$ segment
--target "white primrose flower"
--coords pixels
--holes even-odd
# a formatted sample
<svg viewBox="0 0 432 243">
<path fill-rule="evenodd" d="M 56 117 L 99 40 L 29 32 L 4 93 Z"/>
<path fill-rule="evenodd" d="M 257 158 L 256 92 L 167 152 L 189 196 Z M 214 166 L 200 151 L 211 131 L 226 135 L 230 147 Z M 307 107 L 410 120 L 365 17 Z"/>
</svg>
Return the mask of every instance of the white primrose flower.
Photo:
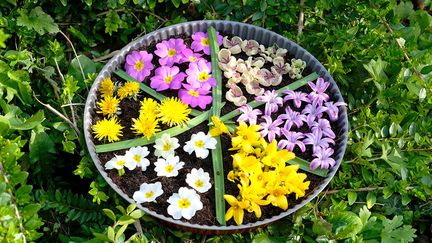
<svg viewBox="0 0 432 243">
<path fill-rule="evenodd" d="M 209 173 L 205 172 L 202 168 L 198 169 L 193 168 L 190 173 L 186 175 L 186 182 L 188 185 L 196 190 L 201 193 L 207 192 L 211 187 Z"/>
<path fill-rule="evenodd" d="M 207 133 L 207 136 L 204 132 L 200 132 L 191 136 L 191 140 L 186 142 L 186 145 L 183 147 L 184 151 L 188 152 L 190 154 L 193 152 L 195 152 L 197 158 L 199 158 L 206 159 L 209 154 L 209 149 L 214 149 L 216 148 L 217 140 L 209 135 Z"/>
<path fill-rule="evenodd" d="M 131 170 L 135 169 L 136 165 L 136 162 L 132 160 L 128 160 L 128 159 L 126 156 L 122 155 L 123 156 L 115 155 L 115 157 L 114 157 L 105 164 L 105 169 L 114 169 L 121 170 L 125 168 L 123 167 L 127 167 L 130 171 Z"/>
<path fill-rule="evenodd" d="M 154 146 L 155 150 L 154 154 L 159 157 L 167 158 L 169 155 L 174 156 L 175 154 L 175 149 L 176 149 L 180 146 L 177 138 L 171 138 L 169 134 L 168 133 L 164 133 L 161 137 L 155 140 L 155 144 Z"/>
<path fill-rule="evenodd" d="M 150 165 L 150 161 L 145 157 L 149 154 L 148 148 L 146 147 L 133 147 L 126 151 L 125 157 L 127 158 L 127 161 L 133 161 L 135 164 L 134 170 L 136 166 L 137 167 L 141 167 L 141 171 L 145 171 L 148 165 L 149 166 Z M 127 167 L 130 169 L 132 168 Z"/>
<path fill-rule="evenodd" d="M 139 191 L 135 191 L 133 195 L 133 198 L 138 204 L 146 202 L 151 202 L 155 201 L 156 198 L 163 194 L 162 186 L 160 182 L 158 182 L 151 184 L 143 183 L 140 187 Z"/>
<path fill-rule="evenodd" d="M 200 210 L 204 207 L 201 201 L 200 202 L 200 197 L 195 190 L 184 187 L 181 187 L 178 192 L 173 194 L 167 201 L 170 204 L 167 209 L 168 213 L 175 219 L 179 219 L 182 217 L 189 220 L 195 215 L 196 211 Z"/>
<path fill-rule="evenodd" d="M 178 170 L 182 169 L 185 163 L 178 161 L 181 159 L 177 156 L 168 156 L 166 159 L 162 158 L 160 158 L 154 163 L 155 167 L 155 172 L 157 172 L 157 176 L 176 177 L 178 174 Z"/>
</svg>

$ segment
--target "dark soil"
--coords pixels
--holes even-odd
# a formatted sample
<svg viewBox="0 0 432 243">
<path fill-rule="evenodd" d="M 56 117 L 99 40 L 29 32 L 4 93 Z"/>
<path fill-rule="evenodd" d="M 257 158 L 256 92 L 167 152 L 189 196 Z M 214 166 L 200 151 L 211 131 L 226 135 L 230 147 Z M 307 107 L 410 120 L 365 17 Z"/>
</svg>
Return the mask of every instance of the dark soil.
<svg viewBox="0 0 432 243">
<path fill-rule="evenodd" d="M 194 168 L 201 168 L 210 174 L 212 186 L 214 184 L 213 179 L 213 170 L 211 156 L 205 159 L 201 159 L 191 156 L 182 149 L 186 141 L 190 141 L 191 135 L 200 131 L 207 132 L 209 128 L 205 122 L 178 136 L 180 147 L 176 149 L 176 155 L 186 164 L 179 172 L 178 177 L 158 177 L 154 169 L 155 167 L 153 163 L 157 161 L 154 151 L 153 145 L 147 145 L 150 152 L 148 158 L 151 162 L 145 173 L 138 169 L 130 171 L 125 167 L 125 173 L 121 178 L 116 170 L 107 170 L 108 175 L 119 187 L 122 191 L 132 198 L 133 193 L 139 190 L 141 183 L 153 183 L 157 181 L 161 182 L 164 193 L 156 199 L 156 203 L 145 203 L 142 205 L 159 214 L 171 217 L 167 212 L 168 205 L 167 200 L 172 194 L 178 192 L 179 187 L 188 187 L 185 180 L 188 173 Z M 137 138 L 138 136 L 133 133 L 131 129 L 132 125 L 132 118 L 137 118 L 139 115 L 140 101 L 148 95 L 141 91 L 136 100 L 132 99 L 123 99 L 120 104 L 121 111 L 120 120 L 122 126 L 124 126 L 122 140 Z M 190 220 L 181 219 L 182 221 L 204 225 L 218 225 L 215 219 L 214 200 L 214 186 L 207 193 L 199 193 L 204 207 Z M 284 211 L 281 209 L 270 205 L 262 207 L 262 217 L 258 220 L 253 213 L 249 213 L 245 210 L 244 224 L 251 223 L 278 215 Z M 235 151 L 229 151 L 231 145 L 230 136 L 224 135 L 221 138 L 223 154 L 224 168 L 225 179 L 229 171 L 233 169 L 231 156 Z M 299 203 L 305 198 L 312 193 L 314 189 L 325 179 L 309 173 L 307 173 L 307 178 L 310 182 L 309 190 L 306 191 L 305 197 L 296 200 L 294 195 L 290 195 L 288 198 L 290 208 Z M 103 165 L 117 154 L 122 156 L 126 150 L 120 150 L 114 152 L 100 153 L 99 158 Z M 226 180 L 225 183 L 225 194 L 238 195 L 239 191 L 236 184 Z M 310 146 L 306 146 L 308 150 L 303 154 L 297 147 L 293 152 L 302 158 L 310 161 L 312 159 Z M 230 102 L 226 102 L 222 110 L 222 115 L 238 108 Z M 290 106 L 293 110 L 300 111 L 304 108 L 305 104 L 297 110 L 290 101 L 280 108 L 276 116 L 284 112 L 286 106 Z M 283 81 L 280 85 L 270 88 L 276 90 L 292 82 L 288 75 L 283 75 Z M 148 85 L 150 82 L 149 77 L 154 76 L 154 70 L 160 66 L 157 60 L 157 56 L 154 54 L 153 63 L 155 66 L 150 76 L 143 81 Z M 190 47 L 191 37 L 185 35 L 171 37 L 184 39 L 186 46 Z M 168 97 L 174 96 L 177 97 L 177 91 L 163 91 L 160 93 Z M 156 42 L 151 44 L 141 50 L 146 50 L 151 54 L 155 49 Z M 248 94 L 242 85 L 239 85 L 242 89 L 249 102 L 254 100 L 254 96 Z M 103 118 L 103 115 L 94 113 L 93 123 Z M 331 123 L 336 136 L 342 129 Z M 311 92 L 310 88 L 307 85 L 298 89 L 305 92 Z M 180 70 L 184 71 L 188 68 L 188 63 L 179 65 Z M 307 76 L 312 72 L 307 68 L 303 71 L 303 76 Z M 307 125 L 305 125 L 298 130 L 303 131 L 307 130 Z M 291 60 L 292 56 L 287 55 L 285 58 L 287 61 Z M 232 219 L 226 224 L 231 225 L 235 224 Z M 223 86 L 223 94 L 227 93 L 227 88 Z M 98 140 L 94 140 L 94 144 L 102 144 Z M 210 61 L 210 57 L 206 55 L 202 56 L 206 58 Z M 113 81 L 121 82 L 112 76 Z M 323 117 L 328 119 L 327 114 Z M 230 206 L 226 204 L 227 210 Z M 330 97 L 333 101 L 335 97 Z"/>
</svg>

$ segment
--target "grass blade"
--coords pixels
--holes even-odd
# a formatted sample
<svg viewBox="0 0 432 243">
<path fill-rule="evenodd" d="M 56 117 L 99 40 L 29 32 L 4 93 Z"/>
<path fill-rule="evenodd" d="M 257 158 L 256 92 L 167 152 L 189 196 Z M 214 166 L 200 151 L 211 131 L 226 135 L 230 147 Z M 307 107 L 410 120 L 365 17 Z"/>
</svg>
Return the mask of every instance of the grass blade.
<svg viewBox="0 0 432 243">
<path fill-rule="evenodd" d="M 296 157 L 293 159 L 286 162 L 293 165 L 299 165 L 299 168 L 304 171 L 317 175 L 321 177 L 326 177 L 329 171 L 318 168 L 314 170 L 311 170 L 309 167 L 309 162 L 305 160 L 298 157 Z"/>
<path fill-rule="evenodd" d="M 218 222 L 222 225 L 226 225 L 225 218 L 225 213 L 224 186 L 224 180 L 223 163 L 221 143 L 220 136 L 214 137 L 217 141 L 216 148 L 211 151 L 212 155 L 213 168 L 215 191 L 215 196 L 216 218 Z M 220 113 L 223 105 L 222 102 L 222 76 L 221 71 L 218 66 L 217 55 L 219 51 L 219 46 L 216 34 L 216 30 L 211 26 L 208 30 L 208 36 L 210 44 L 211 54 L 212 75 L 216 80 L 216 86 L 212 90 L 212 103 L 211 114 L 209 117 L 209 122 L 211 122 L 211 116 L 220 117 Z"/>
<path fill-rule="evenodd" d="M 143 91 L 154 98 L 160 101 L 166 98 L 168 98 L 167 97 L 161 94 L 145 84 L 141 82 L 139 82 L 141 90 Z M 118 70 L 114 72 L 117 76 L 127 81 L 129 81 L 138 82 L 138 81 L 129 75 L 129 74 L 122 70 Z M 191 113 L 190 114 L 195 117 L 203 113 L 202 111 L 194 110 L 196 109 L 191 109 Z"/>
<path fill-rule="evenodd" d="M 157 133 L 149 139 L 144 138 L 146 137 L 141 138 L 126 140 L 118 142 L 111 143 L 98 145 L 95 146 L 96 153 L 108 152 L 113 151 L 130 148 L 136 146 L 141 146 L 151 144 L 158 138 L 162 136 L 162 134 L 167 133 L 172 136 L 176 136 L 183 133 L 196 126 L 207 120 L 210 112 L 206 111 L 200 115 L 190 120 L 184 127 L 178 126 Z"/>
<path fill-rule="evenodd" d="M 301 79 L 281 88 L 277 90 L 277 91 L 279 95 L 280 96 L 284 90 L 290 89 L 291 90 L 295 90 L 307 84 L 308 82 L 316 80 L 319 77 L 317 73 L 314 72 L 307 76 Z M 221 121 L 225 122 L 241 114 L 239 110 L 237 109 L 234 110 L 221 117 Z M 253 108 L 257 107 L 266 103 L 258 101 L 253 101 L 248 103 L 252 108 Z"/>
</svg>

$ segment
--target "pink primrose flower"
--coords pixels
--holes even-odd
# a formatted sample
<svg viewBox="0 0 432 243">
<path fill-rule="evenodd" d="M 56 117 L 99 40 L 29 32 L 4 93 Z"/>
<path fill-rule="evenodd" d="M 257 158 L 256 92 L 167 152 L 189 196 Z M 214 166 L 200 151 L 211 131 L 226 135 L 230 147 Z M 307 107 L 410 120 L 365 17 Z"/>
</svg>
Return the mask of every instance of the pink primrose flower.
<svg viewBox="0 0 432 243">
<path fill-rule="evenodd" d="M 197 62 L 202 59 L 202 57 L 201 59 L 202 54 L 193 52 L 191 49 L 185 48 L 182 53 L 183 55 L 182 60 L 181 58 L 181 63 L 189 62 L 190 63 Z"/>
<path fill-rule="evenodd" d="M 183 57 L 183 50 L 187 49 L 186 48 L 186 44 L 185 46 L 183 39 L 176 39 L 170 38 L 172 39 L 162 41 L 162 42 L 157 44 L 156 46 L 157 50 L 154 51 L 155 54 L 160 57 L 159 61 L 160 65 L 164 65 L 171 66 L 175 63 L 180 63 L 180 62 Z"/>
<path fill-rule="evenodd" d="M 181 87 L 182 82 L 186 76 L 186 74 L 182 72 L 179 72 L 179 68 L 176 66 L 169 67 L 167 66 L 161 66 L 155 70 L 155 76 L 152 77 L 151 80 L 150 86 L 154 89 L 158 91 L 160 91 L 170 89 L 180 89 Z"/>
<path fill-rule="evenodd" d="M 212 87 L 216 86 L 216 80 L 211 75 L 211 64 L 208 62 L 204 60 L 199 60 L 198 62 L 194 62 L 189 64 L 189 68 L 185 71 L 188 76 L 186 81 L 194 88 L 203 88 L 204 90 L 208 90 Z"/>
<path fill-rule="evenodd" d="M 151 63 L 153 56 L 153 55 L 148 53 L 145 51 L 132 51 L 131 53 L 126 56 L 126 60 L 124 68 L 129 75 L 134 78 L 140 82 L 144 81 L 145 78 L 150 75 L 151 72 L 154 67 L 152 63 Z"/>
<path fill-rule="evenodd" d="M 205 54 L 210 55 L 210 44 L 207 33 L 201 32 L 196 32 L 196 33 L 192 35 L 193 43 L 192 41 L 191 48 L 196 52 L 203 51 Z M 219 47 L 221 45 L 223 41 L 223 38 L 220 34 L 219 36 L 219 32 L 216 32 L 216 35 L 218 42 Z"/>
<path fill-rule="evenodd" d="M 182 102 L 189 105 L 193 108 L 198 106 L 202 109 L 205 109 L 207 105 L 211 103 L 212 102 L 212 98 L 211 93 L 209 96 L 210 90 L 208 89 L 198 88 L 194 88 L 192 85 L 188 84 L 183 84 L 184 89 L 180 89 L 179 91 L 179 95 L 178 95 Z"/>
</svg>

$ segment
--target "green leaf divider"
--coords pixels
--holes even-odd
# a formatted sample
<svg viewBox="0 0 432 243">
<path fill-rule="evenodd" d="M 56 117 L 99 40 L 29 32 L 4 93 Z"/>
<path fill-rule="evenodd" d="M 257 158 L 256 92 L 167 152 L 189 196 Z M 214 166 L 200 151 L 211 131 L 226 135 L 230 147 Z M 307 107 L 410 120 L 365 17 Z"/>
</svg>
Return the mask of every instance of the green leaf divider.
<svg viewBox="0 0 432 243">
<path fill-rule="evenodd" d="M 225 218 L 225 213 L 224 186 L 224 182 L 223 163 L 221 143 L 220 136 L 214 137 L 217 141 L 216 148 L 211 151 L 213 164 L 213 168 L 215 189 L 215 196 L 216 218 L 218 222 L 222 225 L 226 225 Z M 223 105 L 222 102 L 222 76 L 221 71 L 218 66 L 218 62 L 217 55 L 219 51 L 219 47 L 216 34 L 216 31 L 214 27 L 209 27 L 207 31 L 210 44 L 211 56 L 212 72 L 212 76 L 217 80 L 217 84 L 212 90 L 212 96 L 213 98 L 212 103 L 211 114 L 209 117 L 209 122 L 211 122 L 211 117 L 213 116 L 220 117 L 221 109 Z"/>
<path fill-rule="evenodd" d="M 283 91 L 288 89 L 293 90 L 295 90 L 307 84 L 308 82 L 316 80 L 319 76 L 316 72 L 315 72 L 301 79 L 281 88 L 277 90 L 279 96 L 281 95 Z M 223 121 L 221 122 L 225 122 L 241 114 L 240 113 L 237 108 L 236 109 L 219 118 Z M 253 101 L 248 103 L 252 108 L 255 108 L 266 103 L 258 101 Z"/>
<path fill-rule="evenodd" d="M 167 97 L 159 93 L 150 87 L 143 83 L 138 81 L 129 75 L 129 74 L 122 70 L 116 70 L 114 73 L 119 77 L 127 81 L 138 82 L 140 85 L 141 90 L 143 91 L 154 98 L 160 101 L 165 99 Z M 193 109 L 191 109 L 191 113 L 190 114 L 195 117 L 198 116 L 204 112 Z"/>
<path fill-rule="evenodd" d="M 162 134 L 167 133 L 172 136 L 176 136 L 183 133 L 196 126 L 207 120 L 211 111 L 207 111 L 202 113 L 198 116 L 188 121 L 185 126 L 177 126 L 157 133 L 149 139 L 145 138 L 145 137 L 133 139 L 126 140 L 118 142 L 110 143 L 107 144 L 95 145 L 96 154 L 97 153 L 109 152 L 123 149 L 127 149 L 136 146 L 141 146 L 150 144 L 154 143 L 156 139 L 161 138 Z"/>
<path fill-rule="evenodd" d="M 318 168 L 314 170 L 311 170 L 309 167 L 310 162 L 307 161 L 296 156 L 294 159 L 288 161 L 286 162 L 292 165 L 299 165 L 299 168 L 304 171 L 317 175 L 321 177 L 326 177 L 329 171 Z"/>
</svg>

